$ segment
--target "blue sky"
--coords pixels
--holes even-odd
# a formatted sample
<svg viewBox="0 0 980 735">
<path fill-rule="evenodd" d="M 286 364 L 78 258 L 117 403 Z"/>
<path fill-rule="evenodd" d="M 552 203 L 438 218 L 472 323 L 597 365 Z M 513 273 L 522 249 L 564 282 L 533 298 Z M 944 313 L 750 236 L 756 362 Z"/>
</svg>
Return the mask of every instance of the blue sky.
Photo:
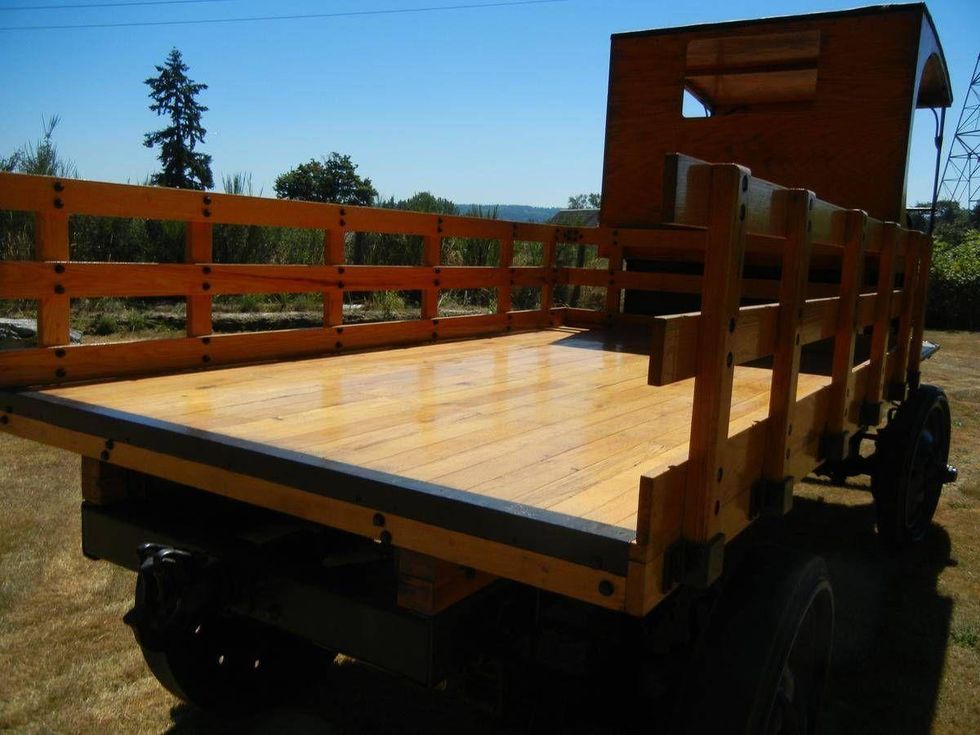
<svg viewBox="0 0 980 735">
<path fill-rule="evenodd" d="M 215 178 L 239 171 L 252 172 L 254 186 L 270 196 L 275 176 L 295 165 L 333 151 L 348 153 L 384 196 L 405 197 L 424 189 L 459 202 L 563 205 L 569 194 L 600 189 L 610 34 L 618 31 L 845 8 L 849 0 L 654 3 L 635 0 L 570 0 L 547 4 L 400 14 L 241 23 L 70 30 L 0 31 L 0 153 L 7 154 L 39 133 L 42 115 L 60 114 L 57 143 L 86 179 L 139 182 L 157 167 L 154 152 L 142 146 L 142 134 L 164 122 L 149 111 L 144 83 L 173 46 L 181 48 L 193 79 L 210 85 L 200 100 L 210 108 L 204 119 Z M 468 0 L 277 0 L 214 0 L 133 7 L 68 9 L 94 0 L 0 0 L 0 27 L 11 26 L 198 19 L 374 10 L 458 4 Z M 977 55 L 980 1 L 936 0 L 929 4 L 944 46 L 957 99 L 946 123 L 950 139 Z M 931 113 L 917 113 L 908 189 L 910 202 L 930 198 L 934 160 Z M 58 5 L 52 10 L 7 10 L 36 5 Z"/>
</svg>

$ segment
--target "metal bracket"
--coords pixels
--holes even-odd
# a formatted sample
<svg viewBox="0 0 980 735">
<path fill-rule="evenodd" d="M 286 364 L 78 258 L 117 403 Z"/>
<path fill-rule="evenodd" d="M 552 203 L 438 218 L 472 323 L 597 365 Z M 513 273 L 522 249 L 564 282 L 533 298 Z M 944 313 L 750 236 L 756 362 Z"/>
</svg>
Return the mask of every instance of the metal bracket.
<svg viewBox="0 0 980 735">
<path fill-rule="evenodd" d="M 840 462 L 846 460 L 849 454 L 849 444 L 850 432 L 845 430 L 836 434 L 825 434 L 822 439 L 822 452 L 824 457 L 827 462 Z"/>
<path fill-rule="evenodd" d="M 763 478 L 754 484 L 751 491 L 750 510 L 753 518 L 760 515 L 781 516 L 788 514 L 793 504 L 793 492 L 795 485 L 795 479 L 791 476 L 787 476 L 780 480 L 775 480 Z"/>
<path fill-rule="evenodd" d="M 861 405 L 859 416 L 859 424 L 862 426 L 875 427 L 882 421 L 882 406 L 881 402 L 866 402 Z"/>
<path fill-rule="evenodd" d="M 707 542 L 698 543 L 682 539 L 678 540 L 667 549 L 664 560 L 663 589 L 665 593 L 678 583 L 701 589 L 706 589 L 721 576 L 724 564 L 725 535 L 719 533 Z"/>
</svg>

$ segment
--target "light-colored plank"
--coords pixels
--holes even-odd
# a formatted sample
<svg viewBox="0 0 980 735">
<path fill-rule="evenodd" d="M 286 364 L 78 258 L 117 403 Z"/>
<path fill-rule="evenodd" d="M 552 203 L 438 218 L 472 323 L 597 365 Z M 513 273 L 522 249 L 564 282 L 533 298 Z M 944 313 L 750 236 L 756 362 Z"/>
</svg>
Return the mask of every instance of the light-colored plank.
<svg viewBox="0 0 980 735">
<path fill-rule="evenodd" d="M 35 258 L 39 261 L 62 261 L 58 264 L 38 263 L 35 267 L 43 270 L 52 279 L 47 288 L 38 293 L 38 310 L 37 343 L 39 347 L 67 345 L 70 341 L 70 296 L 61 280 L 69 257 L 68 219 L 66 214 L 58 209 L 37 213 L 35 217 Z M 17 297 L 9 293 L 8 298 Z M 2 291 L 10 293 L 5 287 Z"/>
<path fill-rule="evenodd" d="M 700 330 L 698 339 L 688 471 L 686 476 L 683 536 L 693 543 L 707 542 L 717 534 L 717 488 L 725 471 L 723 451 L 728 432 L 734 370 L 733 340 L 739 308 L 741 272 L 744 252 L 744 238 L 747 215 L 745 195 L 751 187 L 749 171 L 733 164 L 711 166 L 707 240 Z"/>
<path fill-rule="evenodd" d="M 213 260 L 213 246 L 212 227 L 210 223 L 200 222 L 190 222 L 186 224 L 185 241 L 185 261 L 190 264 L 207 264 Z M 188 337 L 198 337 L 211 334 L 212 330 L 212 296 L 199 293 L 187 297 L 186 304 L 186 332 Z M 207 276 L 202 273 L 202 279 L 206 281 Z"/>
<path fill-rule="evenodd" d="M 787 243 L 781 271 L 779 309 L 770 398 L 766 456 L 762 470 L 763 478 L 773 482 L 782 482 L 787 475 L 786 468 L 789 452 L 788 448 L 795 408 L 802 346 L 802 329 L 808 277 L 810 266 L 812 221 L 810 217 L 814 195 L 806 190 L 787 191 Z"/>
</svg>

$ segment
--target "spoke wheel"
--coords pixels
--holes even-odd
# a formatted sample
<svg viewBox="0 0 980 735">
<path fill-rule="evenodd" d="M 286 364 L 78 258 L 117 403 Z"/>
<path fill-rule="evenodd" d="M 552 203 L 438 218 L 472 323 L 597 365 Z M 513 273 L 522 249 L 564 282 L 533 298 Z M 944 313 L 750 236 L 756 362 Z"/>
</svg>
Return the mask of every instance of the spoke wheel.
<svg viewBox="0 0 980 735">
<path fill-rule="evenodd" d="M 947 474 L 951 422 L 949 405 L 944 391 L 933 386 L 923 385 L 898 408 L 889 424 L 880 435 L 872 479 L 872 490 L 875 501 L 876 518 L 879 535 L 887 548 L 897 551 L 919 542 L 927 531 L 934 515 Z"/>
<path fill-rule="evenodd" d="M 705 735 L 722 732 L 743 735 L 814 735 L 828 675 L 833 634 L 834 602 L 826 564 L 818 557 L 783 548 L 762 547 L 750 551 L 723 588 L 700 647 L 693 659 L 677 715 L 675 731 L 689 735 Z"/>
</svg>

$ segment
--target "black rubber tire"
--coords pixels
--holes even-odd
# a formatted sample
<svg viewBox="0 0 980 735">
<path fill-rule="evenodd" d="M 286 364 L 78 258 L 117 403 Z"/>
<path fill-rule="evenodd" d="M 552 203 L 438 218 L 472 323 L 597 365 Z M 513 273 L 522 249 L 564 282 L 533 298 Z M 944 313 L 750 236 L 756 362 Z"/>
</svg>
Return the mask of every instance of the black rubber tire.
<svg viewBox="0 0 980 735">
<path fill-rule="evenodd" d="M 819 557 L 780 547 L 759 547 L 748 552 L 722 590 L 690 668 L 673 730 L 686 735 L 730 734 L 735 735 L 814 735 L 828 676 L 834 625 L 834 599 L 826 563 Z"/>
<path fill-rule="evenodd" d="M 949 455 L 951 424 L 950 410 L 946 394 L 937 386 L 921 385 L 898 408 L 878 439 L 871 484 L 874 499 L 878 534 L 886 549 L 896 552 L 909 547 L 922 540 L 930 525 L 940 497 Z"/>
<path fill-rule="evenodd" d="M 324 672 L 335 656 L 308 643 L 261 625 L 238 618 L 221 616 L 204 620 L 187 632 L 170 636 L 160 650 L 140 646 L 145 660 L 157 680 L 170 692 L 186 702 L 204 708 L 217 708 L 236 703 L 266 703 L 289 694 L 298 687 L 309 683 Z"/>
</svg>

